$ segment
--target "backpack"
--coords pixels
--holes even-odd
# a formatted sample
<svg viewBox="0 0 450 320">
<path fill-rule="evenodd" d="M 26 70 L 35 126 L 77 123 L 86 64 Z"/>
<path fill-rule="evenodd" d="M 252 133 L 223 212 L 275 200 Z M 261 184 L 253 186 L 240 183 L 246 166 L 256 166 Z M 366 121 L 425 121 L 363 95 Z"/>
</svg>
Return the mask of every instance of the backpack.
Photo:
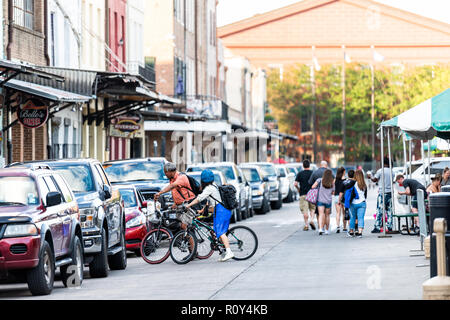
<svg viewBox="0 0 450 320">
<path fill-rule="evenodd" d="M 196 179 L 188 175 L 185 176 L 187 177 L 189 182 L 190 188 L 185 187 L 183 186 L 179 186 L 192 192 L 195 196 L 199 196 L 197 195 L 201 194 L 200 185 Z M 177 189 L 176 189 L 177 191 L 184 200 L 185 198 L 181 192 Z"/>
<path fill-rule="evenodd" d="M 349 209 L 351 204 L 354 199 L 359 199 L 359 196 L 357 192 L 356 191 L 355 186 L 353 186 L 345 191 L 344 197 L 345 201 L 345 208 L 348 209 Z"/>
<path fill-rule="evenodd" d="M 228 210 L 232 210 L 238 208 L 238 204 L 236 194 L 237 193 L 235 187 L 231 185 L 222 185 L 217 187 L 219 191 L 222 201 L 222 202 L 218 201 L 218 200 L 211 196 L 214 200 L 220 203 Z"/>
</svg>

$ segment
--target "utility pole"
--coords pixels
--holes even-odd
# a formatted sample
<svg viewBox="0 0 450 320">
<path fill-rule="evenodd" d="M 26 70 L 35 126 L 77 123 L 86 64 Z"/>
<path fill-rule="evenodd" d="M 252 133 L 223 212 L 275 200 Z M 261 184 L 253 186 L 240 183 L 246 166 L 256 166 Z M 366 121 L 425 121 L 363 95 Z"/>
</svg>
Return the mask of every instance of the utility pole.
<svg viewBox="0 0 450 320">
<path fill-rule="evenodd" d="M 344 45 L 342 46 L 344 58 L 343 60 L 342 77 L 343 100 L 342 103 L 343 103 L 342 114 L 342 126 L 343 140 L 342 144 L 344 159 L 344 163 L 345 163 L 347 159 L 346 154 L 346 106 L 346 58 L 345 47 Z"/>
</svg>

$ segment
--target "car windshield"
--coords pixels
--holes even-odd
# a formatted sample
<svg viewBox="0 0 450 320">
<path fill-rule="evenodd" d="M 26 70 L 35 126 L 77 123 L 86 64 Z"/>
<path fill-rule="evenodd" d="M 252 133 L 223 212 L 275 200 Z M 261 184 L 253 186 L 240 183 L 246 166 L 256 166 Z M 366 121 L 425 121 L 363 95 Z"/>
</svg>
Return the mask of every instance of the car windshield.
<svg viewBox="0 0 450 320">
<path fill-rule="evenodd" d="M 246 178 L 249 182 L 260 182 L 261 180 L 261 179 L 258 173 L 257 169 L 253 168 L 242 168 L 242 170 Z"/>
<path fill-rule="evenodd" d="M 116 183 L 132 181 L 160 180 L 168 180 L 164 173 L 163 164 L 162 162 L 125 162 L 123 163 L 118 163 L 108 164 L 104 165 L 105 171 L 112 183 Z"/>
<path fill-rule="evenodd" d="M 201 185 L 201 174 L 196 173 L 192 174 L 188 174 L 192 177 Z M 222 185 L 222 182 L 220 176 L 218 174 L 214 174 L 214 181 L 218 186 Z"/>
<path fill-rule="evenodd" d="M 133 189 L 119 189 L 120 193 L 124 202 L 125 208 L 135 207 L 138 206 L 136 197 L 135 193 Z"/>
<path fill-rule="evenodd" d="M 0 177 L 0 207 L 5 206 L 20 206 L 39 205 L 40 203 L 35 181 L 29 177 Z"/>
<path fill-rule="evenodd" d="M 230 166 L 218 166 L 216 167 L 207 167 L 207 169 L 214 170 L 222 172 L 222 173 L 228 181 L 231 180 L 235 180 L 237 179 L 234 172 L 233 168 Z M 206 170 L 206 167 L 205 168 Z"/>
<path fill-rule="evenodd" d="M 277 168 L 278 175 L 281 177 L 286 177 L 286 174 L 284 169 L 282 168 Z"/>
<path fill-rule="evenodd" d="M 74 193 L 81 193 L 92 192 L 96 191 L 93 176 L 89 166 L 82 164 L 53 164 L 52 169 L 56 171 L 62 175 L 66 180 L 68 184 L 72 189 Z"/>
<path fill-rule="evenodd" d="M 277 174 L 273 165 L 260 165 L 260 167 L 262 170 L 264 175 L 267 176 L 277 176 Z"/>
</svg>

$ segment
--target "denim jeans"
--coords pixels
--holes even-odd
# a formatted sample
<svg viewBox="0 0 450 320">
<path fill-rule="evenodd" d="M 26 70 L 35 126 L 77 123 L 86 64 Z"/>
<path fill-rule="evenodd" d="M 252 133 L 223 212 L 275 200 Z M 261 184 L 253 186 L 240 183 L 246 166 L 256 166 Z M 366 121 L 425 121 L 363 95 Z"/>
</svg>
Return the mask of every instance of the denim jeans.
<svg viewBox="0 0 450 320">
<path fill-rule="evenodd" d="M 393 225 L 392 208 L 392 193 L 385 193 L 385 211 L 387 214 L 387 221 L 386 226 L 388 229 L 392 229 Z M 375 226 L 376 229 L 381 229 L 383 226 L 383 212 L 382 208 L 383 204 L 382 202 L 383 197 L 382 193 L 378 193 L 377 204 L 377 208 Z"/>
<path fill-rule="evenodd" d="M 358 219 L 358 228 L 364 228 L 364 220 L 367 206 L 366 202 L 363 202 L 359 204 L 351 204 L 350 207 L 350 216 L 351 214 L 349 229 L 351 230 L 355 230 L 356 219 Z"/>
</svg>

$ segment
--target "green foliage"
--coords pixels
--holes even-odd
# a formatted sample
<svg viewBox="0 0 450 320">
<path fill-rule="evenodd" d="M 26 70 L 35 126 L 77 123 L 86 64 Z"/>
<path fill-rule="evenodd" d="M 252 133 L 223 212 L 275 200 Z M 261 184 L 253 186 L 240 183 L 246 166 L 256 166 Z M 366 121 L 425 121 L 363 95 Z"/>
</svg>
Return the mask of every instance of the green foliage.
<svg viewBox="0 0 450 320">
<path fill-rule="evenodd" d="M 432 66 L 393 66 L 374 69 L 375 85 L 375 125 L 377 130 L 380 122 L 391 118 L 415 106 L 447 89 L 450 83 L 450 65 L 436 65 Z M 279 122 L 280 131 L 298 135 L 301 131 L 302 116 L 304 125 L 306 119 L 311 118 L 312 107 L 314 103 L 313 89 L 311 79 L 311 67 L 304 65 L 295 65 L 284 71 L 281 76 L 277 69 L 268 74 L 268 99 L 273 115 Z M 346 107 L 347 161 L 363 161 L 371 158 L 371 129 L 372 125 L 371 112 L 371 100 L 372 88 L 371 70 L 368 65 L 354 63 L 347 64 L 345 69 Z M 342 80 L 342 65 L 325 65 L 319 72 L 315 71 L 317 130 L 324 141 L 339 140 L 342 136 L 343 95 Z M 393 141 L 393 151 L 401 154 L 401 142 Z M 332 150 L 338 149 L 337 145 L 325 144 L 320 147 Z"/>
</svg>

